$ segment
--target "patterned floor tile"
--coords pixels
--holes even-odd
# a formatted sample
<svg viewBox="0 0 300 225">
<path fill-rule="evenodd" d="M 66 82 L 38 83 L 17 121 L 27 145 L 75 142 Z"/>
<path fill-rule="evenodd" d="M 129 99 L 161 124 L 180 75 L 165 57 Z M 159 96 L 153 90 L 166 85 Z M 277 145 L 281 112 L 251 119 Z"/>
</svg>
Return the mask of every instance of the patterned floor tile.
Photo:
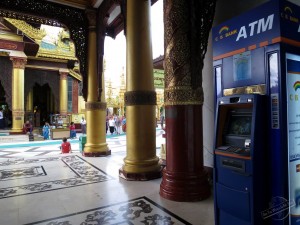
<svg viewBox="0 0 300 225">
<path fill-rule="evenodd" d="M 15 160 L 0 161 L 0 199 L 5 198 L 48 191 L 67 188 L 112 180 L 113 178 L 92 164 L 78 156 L 74 155 L 69 155 L 67 156 L 60 156 L 44 158 L 19 159 Z M 18 181 L 18 186 L 14 186 L 16 178 Z"/>
<path fill-rule="evenodd" d="M 146 197 L 142 197 L 140 198 L 134 199 L 127 202 L 124 202 L 111 205 L 88 210 L 58 217 L 26 224 L 24 225 L 92 225 L 159 225 L 171 225 L 176 224 L 181 225 L 189 225 L 191 224 L 177 216 L 151 200 Z"/>
</svg>

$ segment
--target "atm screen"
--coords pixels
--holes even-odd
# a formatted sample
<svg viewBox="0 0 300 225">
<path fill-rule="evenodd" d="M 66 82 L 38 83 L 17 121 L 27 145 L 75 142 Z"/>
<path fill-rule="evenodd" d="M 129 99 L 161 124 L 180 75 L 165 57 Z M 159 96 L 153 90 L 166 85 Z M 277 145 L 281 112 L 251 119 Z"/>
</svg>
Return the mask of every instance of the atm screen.
<svg viewBox="0 0 300 225">
<path fill-rule="evenodd" d="M 249 136 L 251 135 L 251 131 L 252 115 L 248 114 L 233 114 L 233 112 L 230 116 L 229 121 L 227 133 L 227 135 L 242 136 Z"/>
</svg>

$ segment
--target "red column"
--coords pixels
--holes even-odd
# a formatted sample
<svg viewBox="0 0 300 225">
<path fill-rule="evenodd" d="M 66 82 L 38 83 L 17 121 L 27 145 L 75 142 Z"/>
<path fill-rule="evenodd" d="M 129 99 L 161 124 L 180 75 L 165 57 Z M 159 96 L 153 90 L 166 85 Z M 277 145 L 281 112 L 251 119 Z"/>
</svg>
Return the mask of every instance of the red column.
<svg viewBox="0 0 300 225">
<path fill-rule="evenodd" d="M 72 113 L 78 113 L 78 98 L 79 92 L 78 87 L 79 89 L 78 84 L 78 80 L 74 79 L 73 78 L 72 87 L 73 85 L 72 90 L 73 90 L 72 93 Z"/>
<path fill-rule="evenodd" d="M 208 178 L 203 166 L 203 138 L 202 111 L 203 99 L 202 78 L 203 60 L 205 55 L 209 33 L 211 26 L 214 13 L 215 0 L 208 0 L 204 1 L 194 0 L 164 0 L 165 50 L 165 90 L 166 128 L 166 166 L 163 172 L 163 177 L 160 188 L 160 195 L 165 198 L 176 201 L 197 201 L 209 197 L 210 193 L 210 187 L 208 183 Z"/>
<path fill-rule="evenodd" d="M 160 189 L 161 196 L 168 199 L 178 201 L 197 201 L 209 197 L 210 193 L 210 188 L 207 179 L 207 175 L 203 169 L 203 152 L 202 113 L 202 105 L 179 105 L 177 106 L 166 106 L 166 167 L 163 172 L 163 178 Z"/>
</svg>

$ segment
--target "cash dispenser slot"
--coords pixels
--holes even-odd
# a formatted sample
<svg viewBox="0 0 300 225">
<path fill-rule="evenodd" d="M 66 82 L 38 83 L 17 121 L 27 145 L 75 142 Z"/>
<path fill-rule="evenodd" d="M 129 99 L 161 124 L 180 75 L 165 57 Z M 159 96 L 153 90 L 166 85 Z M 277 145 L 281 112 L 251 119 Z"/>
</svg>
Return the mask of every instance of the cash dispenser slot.
<svg viewBox="0 0 300 225">
<path fill-rule="evenodd" d="M 223 158 L 221 160 L 221 165 L 226 168 L 231 169 L 235 171 L 241 172 L 245 172 L 245 162 L 243 161 L 233 159 Z"/>
</svg>

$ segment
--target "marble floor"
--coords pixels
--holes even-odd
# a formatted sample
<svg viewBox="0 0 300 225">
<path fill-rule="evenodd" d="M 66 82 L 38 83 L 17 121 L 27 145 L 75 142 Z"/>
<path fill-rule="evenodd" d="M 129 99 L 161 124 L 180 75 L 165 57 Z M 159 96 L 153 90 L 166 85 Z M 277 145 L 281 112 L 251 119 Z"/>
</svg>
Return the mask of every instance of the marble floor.
<svg viewBox="0 0 300 225">
<path fill-rule="evenodd" d="M 0 225 L 42 224 L 47 225 L 105 225 L 109 224 L 128 225 L 137 224 L 150 225 L 159 224 L 164 225 L 179 224 L 214 225 L 213 197 L 200 202 L 174 202 L 160 197 L 159 190 L 161 179 L 146 181 L 129 181 L 119 178 L 118 171 L 121 167 L 126 153 L 126 135 L 108 136 L 107 142 L 112 152 L 111 156 L 95 158 L 84 157 L 80 154 L 78 139 L 71 140 L 73 153 L 61 155 L 59 147 L 61 141 L 41 141 L 29 142 L 17 136 L 0 136 Z M 160 147 L 164 140 L 161 136 L 163 131 L 157 128 L 157 156 L 160 152 Z"/>
</svg>

